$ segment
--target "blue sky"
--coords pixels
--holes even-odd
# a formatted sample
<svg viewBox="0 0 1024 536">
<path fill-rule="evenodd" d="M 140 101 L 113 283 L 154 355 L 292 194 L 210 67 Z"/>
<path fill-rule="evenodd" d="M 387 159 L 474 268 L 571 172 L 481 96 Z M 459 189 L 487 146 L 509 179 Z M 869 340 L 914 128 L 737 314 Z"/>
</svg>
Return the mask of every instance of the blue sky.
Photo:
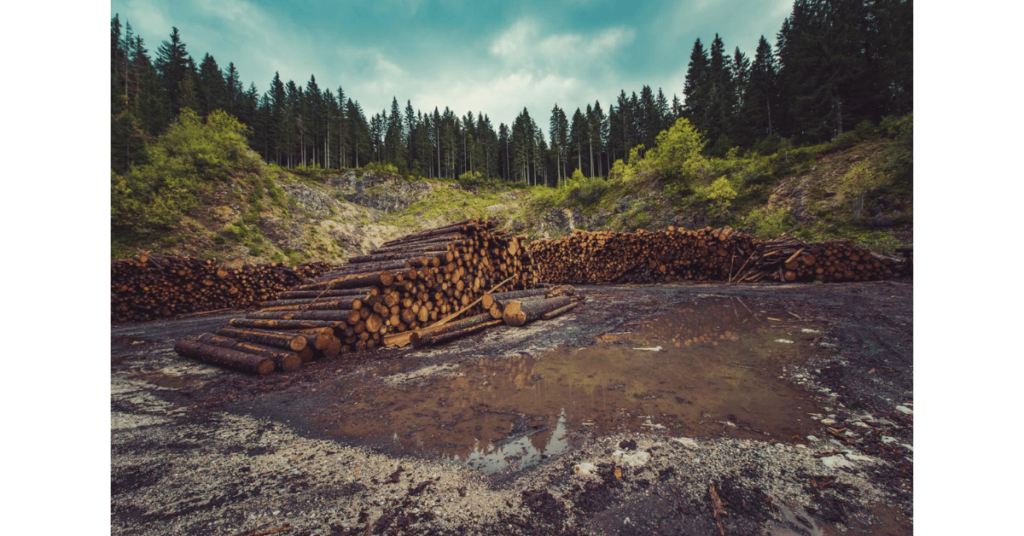
<svg viewBox="0 0 1024 536">
<path fill-rule="evenodd" d="M 199 61 L 205 52 L 213 55 L 223 69 L 233 60 L 246 87 L 253 81 L 261 93 L 266 91 L 275 71 L 303 86 L 314 74 L 321 89 L 343 87 L 347 96 L 359 101 L 368 116 L 390 106 L 393 96 L 424 111 L 449 107 L 462 116 L 468 111 L 488 113 L 494 125 L 511 122 L 525 105 L 540 126 L 545 126 L 555 103 L 571 112 L 598 99 L 606 111 L 621 89 L 638 92 L 644 84 L 681 98 L 688 57 L 696 37 L 708 45 L 717 31 L 730 54 L 737 45 L 752 59 L 758 38 L 763 34 L 774 44 L 775 35 L 792 6 L 792 0 L 699 0 L 636 2 L 609 0 L 532 1 L 394 0 L 297 0 L 277 2 L 262 0 L 113 0 L 110 14 L 119 13 L 143 38 L 152 56 L 176 25 L 189 52 Z"/>
</svg>

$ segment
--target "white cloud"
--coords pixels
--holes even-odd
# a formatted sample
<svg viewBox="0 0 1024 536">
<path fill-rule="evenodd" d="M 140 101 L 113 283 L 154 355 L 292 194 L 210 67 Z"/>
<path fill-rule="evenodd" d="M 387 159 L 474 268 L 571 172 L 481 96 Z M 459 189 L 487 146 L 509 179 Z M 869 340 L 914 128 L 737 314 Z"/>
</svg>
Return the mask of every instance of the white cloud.
<svg viewBox="0 0 1024 536">
<path fill-rule="evenodd" d="M 541 27 L 535 21 L 523 19 L 518 21 L 494 40 L 489 50 L 492 55 L 504 61 L 507 68 L 527 71 L 540 76 L 551 74 L 560 75 L 565 72 L 573 72 L 588 71 L 604 64 L 615 51 L 631 43 L 636 35 L 632 28 L 624 27 L 607 28 L 591 34 L 570 33 L 543 35 Z"/>
</svg>

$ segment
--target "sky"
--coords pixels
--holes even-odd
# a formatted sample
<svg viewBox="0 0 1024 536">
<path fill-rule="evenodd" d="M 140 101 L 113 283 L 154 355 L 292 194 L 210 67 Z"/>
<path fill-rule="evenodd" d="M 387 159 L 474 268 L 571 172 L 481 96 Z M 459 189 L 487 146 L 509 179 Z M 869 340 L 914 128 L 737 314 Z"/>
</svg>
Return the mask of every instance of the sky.
<svg viewBox="0 0 1024 536">
<path fill-rule="evenodd" d="M 752 60 L 759 36 L 764 35 L 772 45 L 793 0 L 661 0 L 646 2 L 610 0 L 527 1 L 453 0 L 291 0 L 284 3 L 266 0 L 112 0 L 110 14 L 130 23 L 134 32 L 141 35 L 152 58 L 175 26 L 196 62 L 209 52 L 223 70 L 233 61 L 246 88 L 253 81 L 261 94 L 267 90 L 275 72 L 303 86 L 314 76 L 320 89 L 343 87 L 346 96 L 359 102 L 367 116 L 391 107 L 392 98 L 426 112 L 449 107 L 458 114 L 485 112 L 494 124 L 510 124 L 525 106 L 538 124 L 545 126 L 555 103 L 571 114 L 599 100 L 605 111 L 622 90 L 639 93 L 643 85 L 663 90 L 670 102 L 674 93 L 681 98 L 690 53 L 697 37 L 707 47 L 718 32 L 730 55 L 737 46 Z"/>
</svg>

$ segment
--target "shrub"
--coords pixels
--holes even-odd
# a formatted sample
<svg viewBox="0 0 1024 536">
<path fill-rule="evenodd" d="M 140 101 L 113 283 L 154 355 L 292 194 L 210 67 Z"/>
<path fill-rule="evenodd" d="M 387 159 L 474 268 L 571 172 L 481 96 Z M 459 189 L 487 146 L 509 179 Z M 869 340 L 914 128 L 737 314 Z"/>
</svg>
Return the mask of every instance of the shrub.
<svg viewBox="0 0 1024 536">
<path fill-rule="evenodd" d="M 714 181 L 711 185 L 697 189 L 697 194 L 701 200 L 706 201 L 706 213 L 710 219 L 724 218 L 728 213 L 731 205 L 731 201 L 737 197 L 738 193 L 732 186 L 727 178 L 723 176 Z"/>
<path fill-rule="evenodd" d="M 399 175 L 399 169 L 394 165 L 389 163 L 379 162 L 371 162 L 367 164 L 363 168 L 364 173 L 372 173 L 376 175 Z"/>
<path fill-rule="evenodd" d="M 143 233 L 173 229 L 178 225 L 183 215 L 195 208 L 198 198 L 209 191 L 213 182 L 227 179 L 237 172 L 259 173 L 262 169 L 262 161 L 248 147 L 246 137 L 248 128 L 223 111 L 213 111 L 204 122 L 196 113 L 184 108 L 178 118 L 147 152 L 149 159 L 147 164 L 132 168 L 124 177 L 112 173 L 111 194 L 112 205 L 111 224 L 114 231 L 130 228 Z"/>
<path fill-rule="evenodd" d="M 681 117 L 670 129 L 661 132 L 656 138 L 657 146 L 647 152 L 644 161 L 668 180 L 692 184 L 698 179 L 705 178 L 709 168 L 708 161 L 700 154 L 706 144 L 702 134 L 693 127 L 687 119 Z"/>
<path fill-rule="evenodd" d="M 794 225 L 794 218 L 787 208 L 779 208 L 773 211 L 766 207 L 753 209 L 744 219 L 741 226 L 759 238 L 766 239 L 771 239 L 780 236 L 782 233 L 791 231 Z"/>
</svg>

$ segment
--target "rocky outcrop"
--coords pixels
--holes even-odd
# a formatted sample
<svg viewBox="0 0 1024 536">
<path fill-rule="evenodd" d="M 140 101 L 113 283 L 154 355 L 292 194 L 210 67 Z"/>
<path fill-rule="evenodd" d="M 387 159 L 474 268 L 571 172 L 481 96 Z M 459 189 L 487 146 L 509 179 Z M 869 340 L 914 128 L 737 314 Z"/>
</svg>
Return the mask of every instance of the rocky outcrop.
<svg viewBox="0 0 1024 536">
<path fill-rule="evenodd" d="M 349 202 L 387 212 L 401 211 L 430 193 L 435 188 L 431 184 L 423 181 L 408 181 L 400 177 L 375 175 L 371 173 L 365 173 L 361 176 L 357 176 L 354 172 L 348 172 L 340 176 L 332 177 L 327 179 L 326 184 L 335 189 Z"/>
</svg>

